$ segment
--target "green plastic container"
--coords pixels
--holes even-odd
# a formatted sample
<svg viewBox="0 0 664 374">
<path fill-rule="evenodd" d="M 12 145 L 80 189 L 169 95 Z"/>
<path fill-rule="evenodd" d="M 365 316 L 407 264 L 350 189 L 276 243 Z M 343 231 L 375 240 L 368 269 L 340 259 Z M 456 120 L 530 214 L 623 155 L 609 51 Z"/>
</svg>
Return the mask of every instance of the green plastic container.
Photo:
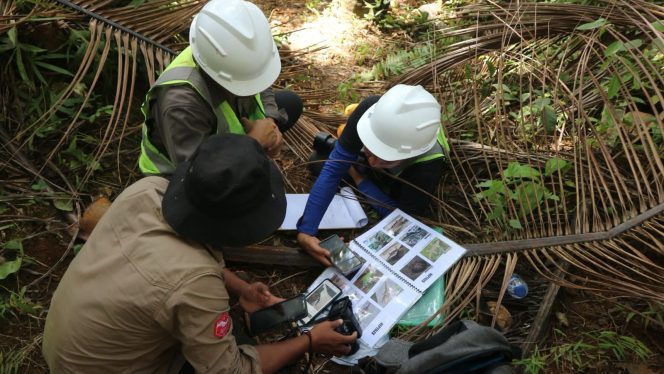
<svg viewBox="0 0 664 374">
<path fill-rule="evenodd" d="M 423 322 L 436 312 L 444 304 L 444 276 L 436 281 L 424 294 L 416 303 L 401 319 L 397 324 L 404 327 L 410 327 L 418 325 Z M 432 327 L 440 325 L 443 321 L 441 315 L 438 315 L 427 325 Z"/>
<path fill-rule="evenodd" d="M 443 304 L 445 299 L 444 282 L 444 275 L 434 283 L 405 315 L 401 319 L 397 324 L 403 327 L 410 327 L 419 325 L 426 320 L 438 310 Z M 438 315 L 427 325 L 430 327 L 434 327 L 440 325 L 443 321 L 442 316 Z M 443 233 L 442 227 L 433 227 L 433 229 L 439 233 Z"/>
</svg>

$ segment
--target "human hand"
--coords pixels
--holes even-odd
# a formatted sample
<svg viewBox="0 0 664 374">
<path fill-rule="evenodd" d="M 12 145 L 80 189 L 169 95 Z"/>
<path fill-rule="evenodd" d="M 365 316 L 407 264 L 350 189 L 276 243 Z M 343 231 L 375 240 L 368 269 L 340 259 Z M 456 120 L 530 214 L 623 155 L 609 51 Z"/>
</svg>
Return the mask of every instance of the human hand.
<svg viewBox="0 0 664 374">
<path fill-rule="evenodd" d="M 314 236 L 313 236 L 300 232 L 297 235 L 297 240 L 301 247 L 313 257 L 326 266 L 332 266 L 330 259 L 330 253 L 319 245 L 320 240 Z"/>
<path fill-rule="evenodd" d="M 312 341 L 312 347 L 314 352 L 319 353 L 340 356 L 349 354 L 351 350 L 351 346 L 357 339 L 357 331 L 350 335 L 344 335 L 334 330 L 342 325 L 343 321 L 340 319 L 338 320 L 321 322 L 313 327 L 310 332 Z"/>
<path fill-rule="evenodd" d="M 249 284 L 241 291 L 239 302 L 242 309 L 248 313 L 251 313 L 257 310 L 274 304 L 285 299 L 277 297 L 270 293 L 268 286 L 261 282 L 256 282 Z"/>
<path fill-rule="evenodd" d="M 283 138 L 281 133 L 273 119 L 269 118 L 250 120 L 244 117 L 241 120 L 244 126 L 246 134 L 257 140 L 263 148 L 268 156 L 272 158 L 276 158 L 279 155 L 283 141 Z"/>
<path fill-rule="evenodd" d="M 348 173 L 353 180 L 356 186 L 360 186 L 359 185 L 364 179 L 364 175 L 363 175 L 357 171 L 357 169 L 353 166 L 351 166 L 348 171 Z"/>
</svg>

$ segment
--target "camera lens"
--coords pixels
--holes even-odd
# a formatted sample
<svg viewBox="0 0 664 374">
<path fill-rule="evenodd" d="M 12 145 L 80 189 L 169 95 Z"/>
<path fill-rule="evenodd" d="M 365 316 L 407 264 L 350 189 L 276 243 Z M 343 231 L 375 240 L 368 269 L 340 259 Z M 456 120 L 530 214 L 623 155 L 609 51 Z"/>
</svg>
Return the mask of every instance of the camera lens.
<svg viewBox="0 0 664 374">
<path fill-rule="evenodd" d="M 313 143 L 313 147 L 316 152 L 325 154 L 329 154 L 333 150 L 336 140 L 331 134 L 324 132 L 320 132 L 315 135 Z"/>
</svg>

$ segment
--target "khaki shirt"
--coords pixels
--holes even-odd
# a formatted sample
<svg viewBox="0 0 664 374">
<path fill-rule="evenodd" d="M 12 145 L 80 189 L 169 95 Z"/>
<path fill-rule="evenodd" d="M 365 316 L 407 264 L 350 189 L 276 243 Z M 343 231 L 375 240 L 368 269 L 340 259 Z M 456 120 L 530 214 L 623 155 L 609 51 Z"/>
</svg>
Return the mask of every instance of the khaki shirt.
<svg viewBox="0 0 664 374">
<path fill-rule="evenodd" d="M 179 370 L 176 357 L 180 351 L 197 372 L 223 373 L 227 372 L 260 373 L 259 356 L 254 346 L 237 346 L 231 330 L 221 337 L 218 321 L 224 321 L 229 308 L 229 298 L 223 279 L 223 260 L 199 244 L 180 239 L 161 216 L 161 200 L 168 184 L 168 180 L 158 177 L 146 177 L 128 187 L 116 200 L 98 224 L 85 245 L 71 263 L 54 294 L 46 320 L 43 344 L 43 353 L 51 371 L 57 373 L 165 373 Z"/>
</svg>

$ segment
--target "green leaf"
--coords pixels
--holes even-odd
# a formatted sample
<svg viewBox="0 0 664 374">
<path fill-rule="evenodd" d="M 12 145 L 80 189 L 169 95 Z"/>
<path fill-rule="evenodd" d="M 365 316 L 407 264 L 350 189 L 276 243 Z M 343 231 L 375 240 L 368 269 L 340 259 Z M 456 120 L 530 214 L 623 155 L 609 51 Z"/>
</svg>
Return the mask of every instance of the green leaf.
<svg viewBox="0 0 664 374">
<path fill-rule="evenodd" d="M 511 93 L 511 89 L 507 85 L 503 84 L 492 84 L 492 88 L 493 87 L 498 91 L 502 89 L 502 91 L 507 93 Z"/>
<path fill-rule="evenodd" d="M 540 173 L 535 169 L 527 165 L 522 165 L 517 162 L 512 162 L 508 164 L 508 166 L 503 173 L 505 178 L 511 179 L 520 178 L 532 178 L 539 177 Z"/>
<path fill-rule="evenodd" d="M 6 250 L 11 250 L 16 251 L 20 253 L 24 253 L 23 252 L 22 240 L 18 239 L 13 239 L 6 242 L 3 247 Z"/>
<path fill-rule="evenodd" d="M 491 211 L 486 216 L 487 220 L 498 220 L 503 221 L 504 219 L 505 212 L 503 204 L 499 202 L 495 204 Z"/>
<path fill-rule="evenodd" d="M 643 45 L 643 41 L 640 39 L 635 39 L 625 43 L 624 45 L 627 50 L 631 49 L 635 49 L 640 47 Z"/>
<path fill-rule="evenodd" d="M 475 195 L 477 199 L 487 198 L 491 201 L 494 201 L 497 195 L 502 195 L 505 191 L 505 187 L 504 183 L 500 180 L 487 180 L 476 185 L 476 187 L 486 188 L 487 189 Z"/>
<path fill-rule="evenodd" d="M 40 61 L 35 61 L 35 65 L 39 66 L 51 71 L 65 75 L 69 76 L 73 76 L 74 75 L 70 72 L 62 68 L 49 63 L 47 63 Z"/>
<path fill-rule="evenodd" d="M 37 59 L 40 61 L 44 60 L 59 59 L 67 59 L 69 58 L 68 54 L 62 53 L 49 53 L 47 54 L 38 56 Z"/>
<path fill-rule="evenodd" d="M 23 258 L 19 257 L 15 259 L 17 260 L 12 261 L 8 261 L 1 264 L 0 265 L 0 280 L 2 280 L 6 278 L 11 274 L 16 273 L 20 268 L 22 263 L 22 259 Z"/>
<path fill-rule="evenodd" d="M 608 99 L 611 99 L 616 96 L 616 95 L 619 91 L 621 85 L 621 81 L 620 80 L 617 76 L 613 76 L 610 81 L 609 84 L 607 93 Z"/>
<path fill-rule="evenodd" d="M 73 211 L 73 200 L 71 199 L 54 199 L 54 207 L 60 210 L 70 212 L 68 211 Z"/>
<path fill-rule="evenodd" d="M 551 193 L 548 189 L 544 188 L 544 197 L 547 199 L 555 201 L 559 201 L 561 199 L 555 194 Z"/>
<path fill-rule="evenodd" d="M 566 181 L 564 182 L 565 186 L 573 188 L 576 188 L 576 184 L 572 181 Z"/>
<path fill-rule="evenodd" d="M 41 83 L 42 82 L 45 86 L 47 83 L 45 79 L 38 68 L 35 65 L 33 60 L 31 59 L 29 63 L 32 70 L 34 74 L 38 79 Z"/>
<path fill-rule="evenodd" d="M 47 50 L 33 45 L 27 44 L 21 44 L 20 43 L 19 48 L 27 52 L 35 53 L 42 52 L 46 51 Z"/>
<path fill-rule="evenodd" d="M 659 20 L 652 23 L 650 24 L 658 31 L 664 33 L 664 20 Z"/>
<path fill-rule="evenodd" d="M 15 49 L 15 47 L 9 43 L 5 43 L 0 45 L 0 53 L 3 53 L 7 51 Z"/>
<path fill-rule="evenodd" d="M 9 39 L 13 46 L 17 46 L 18 44 L 17 35 L 17 31 L 16 27 L 13 27 L 7 32 Z"/>
<path fill-rule="evenodd" d="M 522 102 L 522 103 L 529 99 L 531 95 L 532 94 L 528 92 L 526 93 L 525 93 L 521 95 L 520 96 L 520 102 Z"/>
<path fill-rule="evenodd" d="M 576 26 L 576 30 L 584 31 L 587 30 L 591 30 L 596 29 L 607 24 L 607 20 L 603 18 L 599 18 L 598 20 L 588 23 L 583 24 L 577 27 Z"/>
<path fill-rule="evenodd" d="M 548 98 L 543 97 L 539 97 L 532 102 L 532 106 L 540 109 L 544 107 L 545 105 L 549 105 L 551 104 L 551 100 Z"/>
<path fill-rule="evenodd" d="M 48 185 L 47 184 L 44 180 L 40 179 L 39 181 L 31 186 L 32 189 L 36 191 L 43 191 L 48 189 Z"/>
<path fill-rule="evenodd" d="M 564 169 L 569 165 L 569 163 L 563 159 L 556 157 L 552 157 L 554 158 L 549 159 L 546 164 L 545 167 L 545 176 L 550 176 L 554 173 Z"/>
<path fill-rule="evenodd" d="M 624 45 L 621 41 L 616 41 L 608 46 L 604 53 L 605 57 L 609 57 L 617 53 L 618 52 L 623 51 L 626 49 Z"/>
<path fill-rule="evenodd" d="M 20 49 L 16 49 L 16 65 L 22 80 L 26 82 L 30 82 L 29 78 L 28 76 L 23 62 L 22 53 Z"/>
<path fill-rule="evenodd" d="M 498 183 L 501 181 L 492 180 L 488 180 L 483 182 L 482 182 L 475 185 L 477 187 L 489 188 L 496 183 Z"/>
<path fill-rule="evenodd" d="M 533 210 L 539 206 L 545 196 L 546 188 L 540 184 L 532 182 L 524 182 L 516 188 L 516 200 L 519 207 L 519 216 L 524 217 Z"/>
<path fill-rule="evenodd" d="M 541 119 L 545 129 L 547 135 L 551 135 L 555 133 L 557 122 L 557 115 L 555 109 L 549 105 L 545 105 L 542 110 Z"/>
<path fill-rule="evenodd" d="M 470 68 L 470 64 L 466 64 L 464 68 L 465 78 L 468 79 L 472 79 L 473 75 Z"/>
<path fill-rule="evenodd" d="M 515 219 L 510 219 L 508 222 L 510 227 L 514 228 L 515 229 L 523 229 L 523 227 L 520 222 L 519 220 Z"/>
<path fill-rule="evenodd" d="M 637 124 L 642 124 L 640 123 L 646 124 L 652 122 L 656 122 L 656 117 L 650 113 L 638 112 L 629 112 L 624 115 L 623 119 L 624 119 L 625 123 L 632 125 Z"/>
</svg>

